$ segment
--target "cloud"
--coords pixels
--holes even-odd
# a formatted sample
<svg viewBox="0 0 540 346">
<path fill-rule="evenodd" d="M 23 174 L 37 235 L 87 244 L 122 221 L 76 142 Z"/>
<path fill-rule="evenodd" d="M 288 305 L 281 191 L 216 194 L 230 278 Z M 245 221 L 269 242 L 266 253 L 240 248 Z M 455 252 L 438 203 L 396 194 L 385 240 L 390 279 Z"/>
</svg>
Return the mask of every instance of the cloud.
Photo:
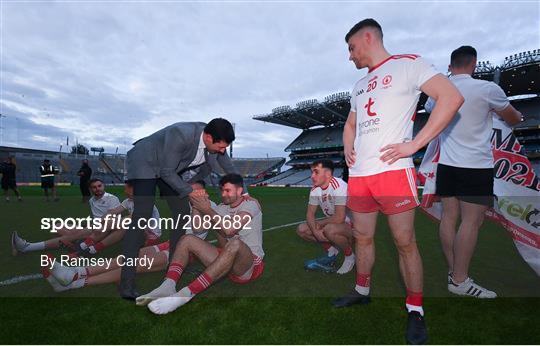
<svg viewBox="0 0 540 346">
<path fill-rule="evenodd" d="M 478 48 L 480 59 L 500 64 L 506 55 L 540 47 L 539 30 L 526 30 L 539 25 L 539 3 L 392 2 L 372 3 L 262 3 L 187 3 L 183 2 L 151 3 L 100 2 L 94 3 L 9 3 L 3 3 L 2 21 L 1 112 L 5 117 L 5 144 L 15 145 L 56 150 L 59 143 L 69 136 L 89 146 L 104 146 L 107 151 L 126 151 L 134 141 L 176 121 L 207 121 L 218 115 L 227 118 L 236 124 L 237 136 L 234 155 L 246 157 L 288 155 L 282 151 L 301 131 L 253 120 L 252 115 L 270 112 L 272 108 L 311 98 L 320 98 L 338 91 L 347 91 L 366 71 L 357 71 L 349 61 L 344 35 L 353 24 L 365 17 L 374 17 L 383 25 L 386 46 L 392 53 L 419 53 L 445 72 L 450 52 L 459 45 L 470 44 Z"/>
</svg>

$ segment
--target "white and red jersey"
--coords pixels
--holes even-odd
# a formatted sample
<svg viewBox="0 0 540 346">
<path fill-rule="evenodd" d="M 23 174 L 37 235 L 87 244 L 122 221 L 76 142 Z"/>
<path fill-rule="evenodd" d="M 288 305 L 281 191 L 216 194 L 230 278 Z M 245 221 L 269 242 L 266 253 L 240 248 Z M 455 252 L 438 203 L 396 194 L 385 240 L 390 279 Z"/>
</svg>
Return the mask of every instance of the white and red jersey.
<svg viewBox="0 0 540 346">
<path fill-rule="evenodd" d="M 382 172 L 413 167 L 412 158 L 403 158 L 390 165 L 380 160 L 381 154 L 380 149 L 386 145 L 405 142 L 412 140 L 414 119 L 417 105 L 421 92 L 420 87 L 428 80 L 438 73 L 435 68 L 413 53 L 403 55 L 393 55 L 370 69 L 366 75 L 356 83 L 351 95 L 351 112 L 356 113 L 356 137 L 354 141 L 354 149 L 356 153 L 356 160 L 349 173 L 353 177 L 374 175 Z"/>
<path fill-rule="evenodd" d="M 334 215 L 335 211 L 335 206 L 338 205 L 346 206 L 347 200 L 347 183 L 340 178 L 332 177 L 332 178 L 328 186 L 324 189 L 320 187 L 316 187 L 312 188 L 310 193 L 309 200 L 309 205 L 315 205 L 320 206 L 323 212 L 326 217 L 330 217 Z"/>
</svg>

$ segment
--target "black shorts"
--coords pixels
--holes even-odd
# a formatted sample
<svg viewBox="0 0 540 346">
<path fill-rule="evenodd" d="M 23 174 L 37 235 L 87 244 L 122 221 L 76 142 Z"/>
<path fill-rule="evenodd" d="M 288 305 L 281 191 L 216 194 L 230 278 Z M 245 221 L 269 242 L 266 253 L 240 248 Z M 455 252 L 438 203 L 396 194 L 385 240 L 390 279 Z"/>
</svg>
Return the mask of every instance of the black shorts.
<svg viewBox="0 0 540 346">
<path fill-rule="evenodd" d="M 46 178 L 41 178 L 41 187 L 44 189 L 54 188 L 54 177 L 44 177 Z"/>
<path fill-rule="evenodd" d="M 1 188 L 4 190 L 13 189 L 14 191 L 17 187 L 16 182 L 16 180 L 12 179 L 2 179 L 1 182 Z"/>
<path fill-rule="evenodd" d="M 454 197 L 466 202 L 492 207 L 494 200 L 493 188 L 494 182 L 494 169 L 490 168 L 484 169 L 455 167 L 442 164 L 437 164 L 436 187 L 436 195 L 443 197 Z"/>
</svg>

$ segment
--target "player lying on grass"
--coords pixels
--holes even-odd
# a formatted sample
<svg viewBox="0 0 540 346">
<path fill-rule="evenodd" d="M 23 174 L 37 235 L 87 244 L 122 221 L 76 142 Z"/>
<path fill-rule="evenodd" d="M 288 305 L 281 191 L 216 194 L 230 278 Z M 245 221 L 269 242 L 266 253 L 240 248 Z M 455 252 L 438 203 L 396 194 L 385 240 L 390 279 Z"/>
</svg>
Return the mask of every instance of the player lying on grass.
<svg viewBox="0 0 540 346">
<path fill-rule="evenodd" d="M 106 260 L 102 265 L 97 265 L 82 267 L 72 267 L 64 266 L 55 261 L 50 271 L 46 268 L 42 268 L 43 276 L 57 293 L 58 292 L 95 285 L 114 283 L 120 280 L 122 257 Z M 141 249 L 139 253 L 139 258 L 145 258 L 147 263 L 151 261 L 152 265 L 150 267 L 141 265 L 137 265 L 137 272 L 140 273 L 160 271 L 167 267 L 169 256 L 169 240 L 156 245 L 150 245 Z M 209 230 L 202 228 L 202 223 L 195 223 L 198 228 L 188 228 L 185 234 L 193 234 L 201 239 L 205 239 Z M 194 191 L 201 191 L 201 196 L 208 196 L 204 188 L 205 184 L 201 181 L 192 185 Z M 201 215 L 196 209 L 192 208 L 192 220 L 195 215 Z M 215 208 L 216 204 L 210 200 L 210 205 Z"/>
<path fill-rule="evenodd" d="M 102 261 L 102 264 L 83 267 L 74 267 L 64 266 L 55 261 L 50 271 L 47 267 L 42 267 L 43 276 L 57 293 L 73 289 L 81 288 L 87 286 L 106 284 L 120 282 L 121 266 L 124 258 L 120 256 L 115 258 Z M 142 248 L 139 253 L 139 259 L 144 259 L 146 263 L 152 263 L 149 266 L 137 264 L 137 272 L 140 273 L 160 271 L 167 267 L 169 252 L 169 242 L 167 241 L 162 243 Z M 52 262 L 52 256 L 49 256 L 49 262 Z"/>
<path fill-rule="evenodd" d="M 297 234 L 306 241 L 320 243 L 326 251 L 326 255 L 315 259 L 306 261 L 304 267 L 309 270 L 318 270 L 326 272 L 336 272 L 335 263 L 340 248 L 343 252 L 345 257 L 342 266 L 337 270 L 337 274 L 345 274 L 352 270 L 356 261 L 352 249 L 352 225 L 346 214 L 347 190 L 347 184 L 341 179 L 333 176 L 334 166 L 331 160 L 316 160 L 311 166 L 312 173 L 311 177 L 313 186 L 310 193 L 305 223 L 300 224 L 297 228 Z M 316 220 L 315 215 L 319 206 L 326 217 L 321 220 Z"/>
<path fill-rule="evenodd" d="M 264 267 L 262 241 L 262 213 L 257 202 L 253 200 L 246 200 L 242 198 L 243 180 L 239 174 L 227 174 L 220 181 L 222 203 L 214 209 L 210 205 L 208 198 L 204 196 L 193 196 L 192 201 L 193 208 L 204 216 L 209 216 L 221 247 L 216 247 L 192 235 L 183 236 L 177 246 L 163 283 L 153 291 L 136 299 L 137 305 L 148 305 L 150 310 L 156 314 L 165 314 L 173 311 L 190 301 L 193 297 L 207 288 L 214 282 L 226 276 L 233 282 L 241 284 L 249 283 L 262 275 Z M 202 274 L 187 286 L 176 292 L 176 285 L 191 255 L 200 261 L 206 268 Z"/>
<path fill-rule="evenodd" d="M 99 240 L 105 237 L 107 234 L 103 232 L 103 229 L 75 229 L 61 228 L 56 231 L 59 236 L 45 241 L 33 242 L 29 242 L 19 236 L 16 231 L 12 232 L 11 240 L 12 252 L 14 256 L 20 253 L 35 251 L 41 251 L 45 249 L 57 249 L 63 244 L 69 244 L 76 240 L 88 238 Z M 88 183 L 93 196 L 89 201 L 91 212 L 91 217 L 95 219 L 104 217 L 116 208 L 120 207 L 120 202 L 117 197 L 105 191 L 105 184 L 99 179 L 93 179 Z"/>
</svg>

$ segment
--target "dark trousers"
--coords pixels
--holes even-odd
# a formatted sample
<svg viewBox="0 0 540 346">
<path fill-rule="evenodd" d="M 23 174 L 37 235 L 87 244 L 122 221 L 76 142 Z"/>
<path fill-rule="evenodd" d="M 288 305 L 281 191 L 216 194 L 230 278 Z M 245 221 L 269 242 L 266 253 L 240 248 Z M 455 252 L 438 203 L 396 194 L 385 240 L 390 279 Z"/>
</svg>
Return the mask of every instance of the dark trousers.
<svg viewBox="0 0 540 346">
<path fill-rule="evenodd" d="M 151 218 L 155 200 L 156 186 L 158 186 L 161 194 L 165 199 L 171 211 L 172 216 L 176 225 L 176 220 L 180 220 L 176 229 L 171 229 L 169 239 L 169 259 L 172 260 L 176 246 L 179 240 L 185 233 L 184 225 L 187 220 L 183 215 L 190 215 L 189 197 L 180 198 L 174 190 L 161 179 L 132 179 L 134 196 L 134 209 L 130 228 L 126 233 L 123 239 L 123 254 L 127 260 L 129 258 L 133 259 L 138 257 L 140 248 L 144 245 L 145 239 L 145 234 L 144 230 L 138 228 L 139 220 L 144 218 L 145 222 Z M 121 286 L 133 286 L 136 274 L 136 266 L 123 266 L 121 272 Z"/>
<path fill-rule="evenodd" d="M 89 182 L 89 180 L 80 180 L 80 189 L 83 199 L 87 201 L 90 197 Z"/>
</svg>

